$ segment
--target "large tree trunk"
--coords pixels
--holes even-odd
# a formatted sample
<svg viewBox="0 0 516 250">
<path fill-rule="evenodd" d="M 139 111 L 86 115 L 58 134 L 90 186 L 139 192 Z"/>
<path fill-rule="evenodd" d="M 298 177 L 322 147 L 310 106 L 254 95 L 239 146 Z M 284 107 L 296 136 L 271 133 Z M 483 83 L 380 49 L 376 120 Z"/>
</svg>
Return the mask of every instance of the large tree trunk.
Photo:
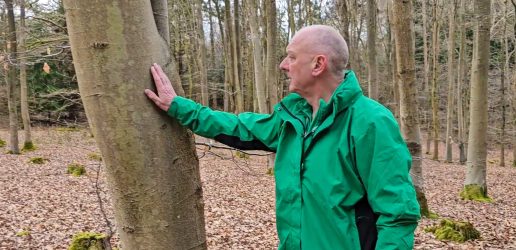
<svg viewBox="0 0 516 250">
<path fill-rule="evenodd" d="M 26 53 L 26 48 L 25 39 L 26 35 L 25 18 L 25 0 L 20 0 L 20 16 L 19 39 L 19 47 L 18 51 L 20 55 L 20 81 L 21 95 L 20 99 L 21 105 L 21 112 L 24 130 L 24 144 L 23 149 L 28 150 L 35 149 L 32 141 L 31 132 L 30 118 L 28 105 L 27 74 L 26 69 L 27 61 L 25 53 Z"/>
<path fill-rule="evenodd" d="M 368 9 L 367 12 L 367 38 L 368 60 L 368 94 L 370 98 L 377 99 L 379 98 L 378 93 L 378 87 L 379 81 L 377 81 L 377 72 L 376 49 L 376 28 L 377 30 L 376 17 L 377 7 L 376 0 L 367 0 Z"/>
<path fill-rule="evenodd" d="M 147 1 L 127 1 L 115 0 L 97 1 L 65 0 L 66 16 L 74 62 L 82 98 L 88 119 L 106 166 L 107 178 L 114 204 L 117 228 L 124 249 L 206 249 L 202 195 L 198 162 L 191 134 L 163 112 L 158 110 L 143 94 L 143 89 L 152 87 L 152 81 L 149 72 L 150 65 L 155 62 L 166 66 L 168 73 L 173 65 L 167 42 L 166 30 L 162 30 L 166 25 L 154 18 L 153 12 L 159 17 L 166 17 L 167 13 L 151 7 L 162 6 L 167 2 Z M 179 81 L 174 83 L 175 88 L 182 91 Z"/>
<path fill-rule="evenodd" d="M 490 50 L 489 52 L 490 30 L 490 1 L 482 0 L 474 0 L 475 14 L 474 20 L 476 20 L 475 29 L 474 52 L 472 66 L 471 88 L 470 111 L 470 123 L 469 127 L 467 172 L 464 189 L 461 193 L 461 196 L 466 199 L 483 199 L 487 198 L 486 172 L 487 138 L 487 117 L 488 113 L 487 98 L 488 89 L 487 88 L 489 63 Z"/>
<path fill-rule="evenodd" d="M 413 12 L 412 1 L 394 1 L 393 9 L 394 15 L 394 23 L 393 28 L 395 35 L 397 70 L 400 80 L 400 100 L 401 130 L 406 141 L 413 160 L 410 172 L 417 194 L 417 198 L 421 208 L 421 214 L 428 217 L 429 213 L 426 197 L 424 191 L 424 183 L 422 169 L 422 149 L 420 139 L 420 131 L 418 119 L 417 88 L 415 69 L 413 27 Z"/>
<path fill-rule="evenodd" d="M 439 33 L 440 27 L 438 18 L 438 0 L 434 0 L 432 14 L 433 12 L 433 20 L 432 45 L 433 49 L 432 58 L 432 88 L 431 92 L 432 116 L 433 140 L 434 144 L 433 153 L 432 159 L 437 161 L 439 158 L 440 125 L 438 112 L 439 108 L 438 82 L 439 72 L 439 58 L 440 48 Z"/>
<path fill-rule="evenodd" d="M 448 47 L 448 93 L 447 103 L 446 132 L 446 157 L 445 162 L 452 163 L 452 143 L 453 129 L 452 125 L 453 117 L 454 103 L 455 69 L 454 61 L 455 53 L 455 0 L 451 0 L 450 3 L 449 24 Z"/>
<path fill-rule="evenodd" d="M 459 59 L 457 87 L 457 111 L 458 135 L 459 159 L 459 164 L 465 164 L 466 160 L 465 145 L 465 127 L 463 103 L 463 92 L 464 80 L 466 73 L 466 34 L 464 18 L 465 12 L 465 0 L 460 0 L 460 7 L 459 11 L 460 23 L 460 44 L 459 51 L 460 49 Z"/>
<path fill-rule="evenodd" d="M 13 8 L 13 0 L 5 0 L 7 12 L 7 24 L 8 28 L 7 33 L 7 40 L 6 44 L 7 48 L 7 57 L 5 58 L 4 67 L 6 74 L 6 83 L 8 86 L 8 99 L 9 121 L 9 132 L 10 136 L 9 151 L 13 154 L 18 154 L 20 153 L 18 137 L 18 112 L 17 108 L 18 102 L 18 90 L 17 71 L 15 66 L 17 62 L 17 46 L 16 35 L 15 20 Z"/>
</svg>

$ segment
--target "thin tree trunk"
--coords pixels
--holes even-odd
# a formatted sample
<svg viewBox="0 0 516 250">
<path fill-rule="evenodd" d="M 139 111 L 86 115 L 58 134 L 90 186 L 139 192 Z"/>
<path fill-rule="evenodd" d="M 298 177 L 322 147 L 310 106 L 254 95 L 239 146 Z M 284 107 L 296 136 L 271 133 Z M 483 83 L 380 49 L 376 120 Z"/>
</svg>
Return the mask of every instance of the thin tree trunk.
<svg viewBox="0 0 516 250">
<path fill-rule="evenodd" d="M 466 137 L 465 134 L 465 126 L 463 106 L 463 92 L 464 80 L 466 73 L 466 39 L 464 18 L 465 12 L 465 0 L 460 0 L 459 19 L 460 17 L 460 45 L 459 64 L 457 86 L 457 107 L 458 135 L 459 157 L 459 164 L 465 164 L 466 162 L 465 144 L 464 142 Z"/>
<path fill-rule="evenodd" d="M 511 90 L 512 94 L 511 96 L 512 108 L 512 122 L 513 131 L 516 131 L 516 70 L 513 70 L 512 79 L 512 86 Z M 513 161 L 512 164 L 513 167 L 516 167 L 516 133 L 513 133 L 512 138 Z M 514 24 L 513 28 L 514 36 L 514 40 L 512 41 L 516 41 L 516 15 L 513 15 L 514 19 Z M 515 0 L 511 0 L 511 2 L 513 6 L 514 11 L 516 14 L 516 2 Z M 516 65 L 516 56 L 513 56 L 513 65 Z M 516 48 L 514 48 L 512 52 L 516 54 Z"/>
<path fill-rule="evenodd" d="M 225 17 L 222 15 L 220 7 L 218 0 L 213 0 L 214 6 L 217 14 L 218 24 L 221 35 L 221 39 L 223 43 L 224 53 L 224 79 L 223 110 L 227 112 L 229 111 L 229 104 L 231 96 L 229 92 L 230 86 L 229 82 L 231 81 L 231 76 L 230 72 L 232 72 L 229 57 L 230 57 L 229 42 L 229 30 L 227 20 L 227 12 Z M 224 20 L 225 26 L 222 24 L 222 20 Z"/>
<path fill-rule="evenodd" d="M 377 80 L 377 72 L 376 49 L 376 32 L 377 26 L 376 17 L 377 7 L 376 0 L 367 0 L 368 9 L 367 12 L 367 37 L 368 59 L 368 94 L 370 98 L 377 99 L 379 98 L 378 94 L 378 86 L 379 82 Z"/>
<path fill-rule="evenodd" d="M 247 0 L 247 11 L 249 19 L 249 23 L 250 27 L 253 46 L 254 75 L 254 80 L 255 84 L 256 94 L 258 105 L 258 111 L 261 113 L 267 113 L 268 109 L 266 99 L 266 85 L 265 76 L 263 64 L 263 51 L 262 44 L 260 38 L 257 15 L 256 11 L 257 9 L 256 2 L 253 0 Z"/>
<path fill-rule="evenodd" d="M 211 3 L 211 0 L 210 0 L 206 3 L 208 3 L 209 23 L 210 31 L 210 55 L 211 53 L 210 62 L 210 67 L 212 70 L 216 70 L 216 55 L 215 51 L 214 24 L 213 17 L 212 13 L 213 11 Z M 216 87 L 216 85 L 212 83 L 211 88 L 212 86 L 211 97 L 211 107 L 213 108 L 217 108 L 218 106 L 218 95 Z M 223 31 L 221 29 L 221 35 Z"/>
<path fill-rule="evenodd" d="M 246 67 L 244 71 L 245 72 L 244 76 L 245 90 L 245 111 L 253 112 L 254 108 L 254 101 L 256 98 L 256 94 L 254 84 L 254 80 L 253 50 L 252 45 L 250 41 L 244 40 L 245 42 L 242 47 L 245 52 L 246 59 L 245 64 Z M 250 33 L 249 26 L 249 19 L 243 19 L 247 21 L 243 27 L 245 27 L 245 33 L 248 34 Z M 247 7 L 243 4 L 242 8 L 243 10 Z"/>
<path fill-rule="evenodd" d="M 424 184 L 422 164 L 422 151 L 418 116 L 417 89 L 415 69 L 413 27 L 413 12 L 412 1 L 394 1 L 393 9 L 394 15 L 394 22 L 393 29 L 395 34 L 397 73 L 400 79 L 400 110 L 401 130 L 413 159 L 410 172 L 416 191 L 418 201 L 420 205 L 422 216 L 428 216 L 430 215 L 424 190 Z"/>
<path fill-rule="evenodd" d="M 350 31 L 349 33 L 350 25 L 350 18 L 348 5 L 347 0 L 338 0 L 339 7 L 339 11 L 340 15 L 339 16 L 341 20 L 340 31 L 343 35 L 344 39 L 349 43 L 350 43 Z M 349 58 L 347 68 L 351 68 L 351 64 L 349 62 Z"/>
<path fill-rule="evenodd" d="M 153 8 L 160 11 L 154 12 L 154 17 L 159 31 L 162 36 L 168 38 L 167 41 L 172 52 L 173 50 L 176 54 L 179 50 L 174 46 L 180 46 L 179 39 L 179 29 L 174 30 L 174 34 L 170 33 L 170 29 L 168 29 L 170 21 L 168 17 L 170 16 L 175 16 L 173 12 L 174 11 L 173 8 L 168 9 L 168 2 L 166 5 L 162 2 L 157 2 L 155 1 L 150 3 L 153 4 Z M 176 59 L 172 55 L 170 60 L 171 68 L 172 72 L 170 78 L 174 81 L 182 85 L 181 76 L 180 78 L 179 70 L 177 66 Z M 163 13 L 169 15 L 161 15 L 157 13 Z M 175 41 L 176 44 L 171 44 L 172 41 Z"/>
<path fill-rule="evenodd" d="M 291 39 L 296 31 L 295 18 L 294 14 L 294 10 L 293 5 L 295 4 L 294 1 L 287 1 L 287 5 L 288 25 L 289 25 L 288 32 L 288 42 Z"/>
<path fill-rule="evenodd" d="M 357 36 L 356 38 L 357 28 L 356 11 L 352 11 L 357 6 L 350 4 L 351 6 L 349 7 L 350 11 L 349 12 L 345 14 L 350 16 L 350 35 L 347 41 L 348 42 L 349 50 L 349 54 L 350 58 L 348 64 L 350 68 L 353 64 L 353 68 L 356 72 L 356 76 L 360 78 L 361 72 L 360 70 L 361 66 L 359 59 L 359 57 L 357 57 L 358 51 Z"/>
<path fill-rule="evenodd" d="M 225 78 L 225 92 L 226 94 L 224 104 L 225 105 L 224 109 L 226 112 L 230 111 L 236 111 L 231 107 L 235 102 L 233 91 L 233 86 L 235 85 L 233 61 L 234 56 L 233 43 L 233 38 L 234 34 L 232 30 L 233 23 L 231 15 L 231 8 L 229 0 L 224 0 L 225 6 L 225 16 L 224 20 L 226 33 L 226 38 L 225 43 L 227 52 L 226 63 L 226 69 L 227 75 Z"/>
<path fill-rule="evenodd" d="M 105 163 L 108 182 L 114 203 L 115 217 L 119 235 L 124 249 L 206 249 L 201 182 L 199 172 L 199 167 L 192 134 L 154 106 L 143 94 L 143 89 L 153 86 L 148 67 L 155 62 L 165 66 L 167 73 L 171 72 L 171 60 L 165 31 L 156 28 L 168 28 L 166 24 L 161 25 L 152 14 L 165 17 L 167 8 L 161 11 L 151 7 L 167 5 L 152 1 L 129 1 L 113 0 L 99 1 L 65 0 L 66 18 L 77 77 L 82 98 L 89 122 Z M 182 93 L 181 83 L 173 82 L 175 89 Z"/>
<path fill-rule="evenodd" d="M 392 107 L 395 117 L 399 123 L 400 115 L 400 105 L 399 82 L 399 78 L 397 73 L 396 50 L 395 37 L 394 39 L 393 21 L 394 17 L 393 16 L 392 3 L 389 1 L 387 4 L 387 38 L 388 42 L 386 48 L 386 53 L 391 62 L 386 67 L 390 70 L 388 70 L 391 82 L 392 82 L 392 91 L 393 103 Z"/>
<path fill-rule="evenodd" d="M 423 84 L 424 82 L 423 90 L 426 94 L 429 88 L 429 73 L 430 65 L 429 60 L 428 37 L 428 33 L 427 29 L 428 25 L 427 20 L 427 0 L 422 0 L 422 19 L 423 25 L 422 29 L 423 35 L 423 58 L 424 66 L 423 64 L 424 70 L 424 79 Z"/>
<path fill-rule="evenodd" d="M 505 135 L 506 137 L 505 130 L 506 117 L 505 96 L 505 73 L 503 68 L 501 71 L 500 79 L 501 81 L 500 91 L 501 93 L 501 99 L 500 104 L 502 108 L 502 116 L 500 138 L 500 149 L 501 153 L 500 160 L 500 166 L 503 167 L 505 166 Z"/>
<path fill-rule="evenodd" d="M 487 98 L 488 89 L 487 87 L 490 50 L 489 52 L 490 30 L 490 1 L 480 0 L 474 0 L 475 12 L 474 20 L 476 20 L 473 62 L 472 63 L 471 91 L 470 106 L 470 119 L 468 145 L 468 154 L 467 171 L 464 189 L 460 196 L 466 199 L 478 199 L 487 198 L 486 171 L 487 139 L 487 117 L 488 113 Z"/>
<path fill-rule="evenodd" d="M 433 9 L 432 11 L 433 15 L 433 28 L 432 43 L 433 50 L 432 57 L 433 55 L 432 64 L 432 94 L 431 98 L 432 110 L 432 117 L 433 137 L 434 145 L 433 155 L 432 159 L 438 161 L 439 159 L 439 145 L 440 137 L 439 133 L 440 127 L 438 110 L 439 110 L 438 82 L 439 72 L 439 58 L 440 46 L 439 35 L 440 27 L 438 19 L 438 0 L 434 0 Z"/>
<path fill-rule="evenodd" d="M 277 72 L 278 68 L 276 54 L 277 21 L 276 8 L 276 0 L 265 0 L 266 11 L 267 15 L 267 24 L 266 22 L 267 29 L 267 46 L 266 69 L 266 83 L 269 87 L 270 106 L 269 107 L 271 113 L 278 100 L 278 95 Z M 268 168 L 274 168 L 275 162 L 275 154 L 271 154 L 268 158 Z"/>
<path fill-rule="evenodd" d="M 216 59 L 215 49 L 214 26 L 214 22 L 213 20 L 211 0 L 207 1 L 207 2 L 209 22 L 210 38 L 210 56 L 211 54 L 210 61 L 210 68 L 215 68 L 216 66 L 216 62 L 215 57 Z"/>
<path fill-rule="evenodd" d="M 7 12 L 7 24 L 8 28 L 6 45 L 7 47 L 7 57 L 5 58 L 4 67 L 6 74 L 6 83 L 8 86 L 8 99 L 9 121 L 9 133 L 10 137 L 9 150 L 11 154 L 18 154 L 20 153 L 18 137 L 18 111 L 17 107 L 18 103 L 18 93 L 17 71 L 15 66 L 17 62 L 17 46 L 16 33 L 15 20 L 12 0 L 5 0 Z"/>
<path fill-rule="evenodd" d="M 427 19 L 427 0 L 422 0 L 422 18 L 423 48 L 424 70 L 423 75 L 424 80 L 423 91 L 424 93 L 428 93 L 427 98 L 429 98 L 427 102 L 428 106 L 429 111 L 431 107 L 431 92 L 429 86 L 429 80 L 430 76 L 429 71 L 430 67 L 429 58 L 428 53 L 429 55 L 428 42 L 428 35 L 427 26 L 428 28 Z M 429 119 L 430 115 L 426 114 L 424 120 L 426 121 L 427 127 L 426 154 L 430 154 L 431 142 L 432 141 L 431 120 Z"/>
<path fill-rule="evenodd" d="M 198 39 L 197 42 L 198 43 L 197 50 L 197 59 L 200 76 L 201 98 L 201 104 L 205 106 L 209 105 L 209 99 L 208 86 L 206 65 L 205 60 L 206 62 L 206 48 L 203 23 L 203 17 L 202 8 L 203 0 L 197 0 L 194 6 L 196 10 L 197 21 L 197 25 L 196 31 Z"/>
<path fill-rule="evenodd" d="M 503 167 L 505 166 L 505 144 L 506 130 L 505 132 L 506 124 L 506 111 L 505 88 L 505 80 L 506 72 L 508 65 L 508 60 L 509 54 L 508 50 L 507 27 L 507 16 L 508 18 L 507 11 L 508 7 L 506 1 L 503 6 L 504 12 L 504 18 L 505 18 L 503 30 L 503 47 L 502 56 L 503 60 L 501 60 L 503 63 L 501 67 L 500 66 L 501 72 L 500 78 L 501 82 L 501 97 L 500 104 L 502 108 L 502 117 L 500 137 L 501 149 L 500 163 L 499 165 Z"/>
<path fill-rule="evenodd" d="M 449 24 L 448 47 L 448 93 L 447 103 L 446 132 L 446 157 L 445 162 L 452 163 L 452 153 L 453 129 L 452 125 L 453 117 L 454 103 L 455 69 L 455 59 L 454 61 L 455 53 L 455 0 L 451 0 L 450 3 Z"/>
<path fill-rule="evenodd" d="M 34 149 L 34 145 L 32 141 L 31 132 L 31 128 L 29 111 L 28 102 L 27 74 L 26 69 L 27 62 L 26 55 L 26 44 L 25 39 L 26 35 L 25 16 L 25 0 L 20 0 L 20 20 L 19 35 L 19 46 L 18 50 L 20 57 L 20 81 L 21 95 L 20 99 L 21 103 L 21 112 L 24 130 L 24 144 L 23 149 L 28 150 Z"/>
<path fill-rule="evenodd" d="M 276 0 L 265 0 L 267 17 L 267 43 L 266 68 L 266 82 L 269 86 L 270 106 L 270 110 L 272 110 L 274 106 L 278 101 L 277 74 L 278 67 L 277 63 L 276 50 L 277 24 L 276 7 Z"/>
<path fill-rule="evenodd" d="M 232 40 L 231 45 L 232 43 L 233 56 L 232 60 L 233 64 L 233 76 L 235 92 L 236 96 L 235 101 L 236 113 L 244 112 L 244 103 L 242 83 L 242 71 L 240 65 L 241 60 L 240 47 L 240 29 L 239 6 L 239 0 L 234 0 L 234 7 L 233 5 L 234 13 L 234 18 L 232 23 L 232 27 L 233 31 L 231 36 Z"/>
</svg>

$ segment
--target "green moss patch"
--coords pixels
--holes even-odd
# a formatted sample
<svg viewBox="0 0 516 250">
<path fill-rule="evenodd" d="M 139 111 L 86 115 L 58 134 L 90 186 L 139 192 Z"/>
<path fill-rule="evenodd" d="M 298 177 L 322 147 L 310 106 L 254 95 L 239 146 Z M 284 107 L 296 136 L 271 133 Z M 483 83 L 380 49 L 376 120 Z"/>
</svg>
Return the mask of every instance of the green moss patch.
<svg viewBox="0 0 516 250">
<path fill-rule="evenodd" d="M 6 143 L 4 140 L 0 139 L 0 147 L 5 147 Z"/>
<path fill-rule="evenodd" d="M 244 159 L 249 159 L 250 157 L 249 155 L 240 151 L 236 151 L 235 156 L 236 154 L 236 157 Z"/>
<path fill-rule="evenodd" d="M 102 159 L 101 155 L 100 155 L 96 153 L 90 153 L 89 155 L 88 153 L 88 158 L 91 160 L 98 161 L 102 161 Z"/>
<path fill-rule="evenodd" d="M 79 164 L 74 163 L 69 165 L 68 165 L 67 169 L 67 173 L 72 175 L 78 177 L 86 173 L 86 170 L 84 166 Z"/>
<path fill-rule="evenodd" d="M 16 236 L 21 237 L 29 236 L 31 234 L 29 230 L 28 229 L 24 229 L 16 233 Z"/>
<path fill-rule="evenodd" d="M 465 185 L 463 190 L 460 193 L 460 197 L 465 200 L 472 200 L 482 202 L 492 202 L 493 200 L 487 196 L 487 188 L 479 185 L 473 184 L 469 185 Z"/>
<path fill-rule="evenodd" d="M 106 235 L 104 234 L 92 232 L 81 232 L 76 234 L 72 237 L 72 241 L 68 249 L 69 250 L 104 250 L 103 241 L 106 237 Z"/>
<path fill-rule="evenodd" d="M 47 160 L 48 162 L 48 159 L 40 157 L 32 157 L 34 158 L 30 158 L 29 162 L 35 164 L 44 164 Z"/>
<path fill-rule="evenodd" d="M 439 225 L 429 227 L 425 228 L 425 232 L 431 232 L 435 235 L 438 240 L 446 240 L 458 242 L 462 243 L 469 240 L 476 239 L 480 239 L 480 232 L 474 228 L 472 224 L 468 222 L 462 221 L 455 221 L 448 219 L 444 219 L 440 221 Z"/>
<path fill-rule="evenodd" d="M 429 213 L 428 218 L 431 219 L 438 219 L 440 218 L 439 214 L 435 213 L 436 212 L 429 211 Z"/>
<path fill-rule="evenodd" d="M 25 142 L 23 147 L 22 150 L 24 152 L 32 151 L 36 150 L 36 147 L 32 141 L 28 142 Z"/>
</svg>

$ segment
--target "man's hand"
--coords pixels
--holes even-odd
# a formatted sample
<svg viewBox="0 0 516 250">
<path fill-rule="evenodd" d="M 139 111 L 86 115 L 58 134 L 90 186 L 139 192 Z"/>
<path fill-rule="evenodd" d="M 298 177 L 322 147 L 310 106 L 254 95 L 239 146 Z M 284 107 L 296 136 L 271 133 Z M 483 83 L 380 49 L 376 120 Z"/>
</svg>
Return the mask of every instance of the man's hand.
<svg viewBox="0 0 516 250">
<path fill-rule="evenodd" d="M 177 95 L 169 79 L 158 64 L 154 63 L 151 67 L 151 71 L 157 91 L 157 96 L 152 90 L 146 89 L 144 91 L 148 98 L 152 100 L 159 108 L 167 112 L 173 100 Z"/>
</svg>

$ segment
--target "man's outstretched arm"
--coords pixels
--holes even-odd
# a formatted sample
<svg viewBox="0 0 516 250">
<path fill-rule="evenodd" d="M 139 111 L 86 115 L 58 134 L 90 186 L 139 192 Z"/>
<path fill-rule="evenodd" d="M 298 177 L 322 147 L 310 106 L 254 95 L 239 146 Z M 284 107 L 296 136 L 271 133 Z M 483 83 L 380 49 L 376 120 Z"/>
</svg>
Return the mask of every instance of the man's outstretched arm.
<svg viewBox="0 0 516 250">
<path fill-rule="evenodd" d="M 208 138 L 213 138 L 227 145 L 238 149 L 247 150 L 258 150 L 275 151 L 277 142 L 277 133 L 279 130 L 279 120 L 276 115 L 249 113 L 243 113 L 238 116 L 234 114 L 225 112 L 214 111 L 191 100 L 178 96 L 177 95 L 169 79 L 159 65 L 155 64 L 151 66 L 151 71 L 157 90 L 157 94 L 151 90 L 146 89 L 145 94 L 161 109 L 165 111 L 171 116 L 175 118 L 183 125 L 188 127 L 195 133 Z"/>
</svg>

